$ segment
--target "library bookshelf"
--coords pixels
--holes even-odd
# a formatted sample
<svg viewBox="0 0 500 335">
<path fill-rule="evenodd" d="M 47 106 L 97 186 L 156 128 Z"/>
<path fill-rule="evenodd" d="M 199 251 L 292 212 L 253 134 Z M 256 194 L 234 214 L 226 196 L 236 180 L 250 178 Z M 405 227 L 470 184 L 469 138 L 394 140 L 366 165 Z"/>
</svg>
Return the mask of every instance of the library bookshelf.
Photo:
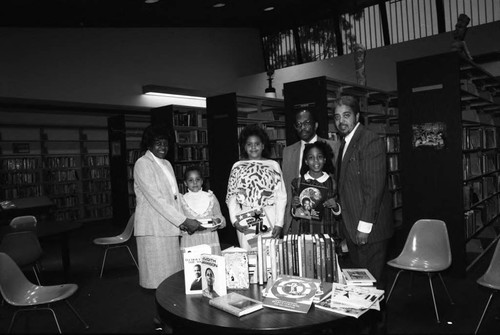
<svg viewBox="0 0 500 335">
<path fill-rule="evenodd" d="M 134 212 L 136 203 L 135 198 L 133 175 L 133 170 L 135 162 L 142 154 L 140 146 L 144 129 L 150 124 L 150 115 L 116 115 L 108 118 L 108 136 L 110 152 L 111 181 L 113 212 L 113 219 L 116 224 L 125 226 L 128 221 L 129 216 Z"/>
<path fill-rule="evenodd" d="M 403 187 L 403 213 L 405 230 L 409 230 L 416 220 L 426 218 L 442 219 L 447 225 L 452 253 L 452 272 L 463 276 L 486 252 L 500 236 L 500 158 L 498 148 L 498 123 L 495 116 L 500 110 L 500 105 L 495 102 L 494 95 L 500 87 L 500 82 L 477 64 L 464 58 L 456 51 L 401 62 L 397 64 L 400 115 L 402 179 Z"/>
<path fill-rule="evenodd" d="M 0 175 L 1 182 L 0 191 L 0 198 L 8 200 L 29 197 L 46 195 L 55 203 L 56 209 L 52 214 L 56 220 L 75 220 L 84 221 L 110 218 L 112 214 L 111 205 L 111 193 L 108 142 L 106 127 L 75 126 L 0 124 L 0 160 L 2 168 Z"/>
</svg>

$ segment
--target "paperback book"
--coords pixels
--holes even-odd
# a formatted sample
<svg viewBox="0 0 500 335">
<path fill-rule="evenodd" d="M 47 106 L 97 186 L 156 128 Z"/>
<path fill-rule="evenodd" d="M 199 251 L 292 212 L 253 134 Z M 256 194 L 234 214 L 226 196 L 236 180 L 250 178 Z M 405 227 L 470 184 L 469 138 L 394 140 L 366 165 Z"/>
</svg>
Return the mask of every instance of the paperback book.
<svg viewBox="0 0 500 335">
<path fill-rule="evenodd" d="M 202 254 L 201 257 L 202 283 L 202 295 L 210 299 L 217 297 L 222 296 L 227 294 L 226 277 L 225 264 L 225 260 L 224 256 L 215 255 L 209 254 Z"/>
<path fill-rule="evenodd" d="M 376 279 L 373 276 L 368 269 L 362 268 L 345 268 L 341 270 L 347 285 L 368 286 L 372 286 L 376 283 Z"/>
<path fill-rule="evenodd" d="M 254 312 L 263 308 L 263 304 L 262 302 L 245 296 L 236 292 L 230 292 L 229 294 L 211 299 L 208 303 L 211 305 L 222 310 L 238 317 Z"/>
<path fill-rule="evenodd" d="M 264 297 L 263 304 L 266 307 L 293 312 L 303 313 L 307 313 L 311 305 L 312 305 L 315 294 L 320 281 L 318 279 L 314 279 L 287 275 L 281 275 L 273 282 L 269 282 L 266 288 L 266 296 Z"/>
<path fill-rule="evenodd" d="M 349 305 L 342 303 L 336 303 L 332 305 L 331 298 L 330 296 L 322 301 L 314 304 L 316 308 L 343 315 L 358 318 L 370 309 L 359 308 L 353 307 Z"/>
<path fill-rule="evenodd" d="M 363 308 L 368 309 L 376 302 L 383 298 L 384 294 L 383 290 L 376 289 L 375 287 L 366 287 L 349 285 L 345 285 L 333 283 L 331 298 L 332 303 L 339 303 L 346 304 L 353 307 L 359 308 Z"/>
<path fill-rule="evenodd" d="M 233 246 L 222 251 L 222 255 L 225 259 L 226 268 L 226 281 L 227 289 L 249 289 L 249 271 L 248 250 L 241 248 Z"/>
<path fill-rule="evenodd" d="M 185 292 L 186 295 L 195 294 L 202 294 L 202 282 L 201 255 L 207 253 L 209 254 L 211 251 L 211 246 L 204 244 L 193 247 L 186 248 L 183 256 L 184 270 Z"/>
</svg>

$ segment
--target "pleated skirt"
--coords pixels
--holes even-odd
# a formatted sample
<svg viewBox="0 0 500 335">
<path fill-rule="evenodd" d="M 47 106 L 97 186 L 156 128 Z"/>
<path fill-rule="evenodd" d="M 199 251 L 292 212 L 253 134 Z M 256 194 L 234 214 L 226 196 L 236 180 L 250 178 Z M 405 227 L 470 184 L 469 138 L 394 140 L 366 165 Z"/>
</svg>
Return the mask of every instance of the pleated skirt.
<svg viewBox="0 0 500 335">
<path fill-rule="evenodd" d="M 180 245 L 182 250 L 187 247 L 196 246 L 202 244 L 208 244 L 211 248 L 212 254 L 221 255 L 221 250 L 220 243 L 217 231 L 198 231 L 191 235 L 186 233 L 182 235 Z"/>
<path fill-rule="evenodd" d="M 148 289 L 156 289 L 162 281 L 171 275 L 183 269 L 183 264 L 179 240 L 178 236 L 165 237 L 165 236 L 158 237 L 154 236 L 136 236 L 137 247 L 139 267 L 139 285 Z"/>
</svg>

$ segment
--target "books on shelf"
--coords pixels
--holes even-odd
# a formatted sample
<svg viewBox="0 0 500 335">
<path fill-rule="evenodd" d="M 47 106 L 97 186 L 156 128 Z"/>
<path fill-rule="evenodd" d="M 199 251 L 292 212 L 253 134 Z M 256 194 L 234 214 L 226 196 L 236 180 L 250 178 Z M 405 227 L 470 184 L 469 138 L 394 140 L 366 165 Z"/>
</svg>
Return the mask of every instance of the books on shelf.
<svg viewBox="0 0 500 335">
<path fill-rule="evenodd" d="M 201 257 L 202 283 L 202 295 L 210 299 L 221 296 L 227 294 L 225 260 L 224 256 L 215 255 L 209 254 L 202 254 Z"/>
<path fill-rule="evenodd" d="M 202 254 L 206 254 L 211 252 L 211 247 L 206 244 L 197 246 L 184 249 L 183 258 L 184 270 L 185 292 L 187 295 L 194 294 L 202 294 L 202 273 L 201 262 Z"/>
<path fill-rule="evenodd" d="M 209 301 L 210 305 L 229 313 L 238 317 L 257 311 L 263 308 L 263 304 L 262 302 L 248 297 L 243 295 L 236 292 L 231 292 L 226 295 L 214 298 Z"/>
<path fill-rule="evenodd" d="M 249 271 L 248 250 L 241 248 L 232 246 L 232 247 L 222 250 L 222 255 L 225 258 L 226 280 L 227 289 L 249 289 Z"/>
<path fill-rule="evenodd" d="M 311 306 L 318 286 L 320 281 L 316 279 L 285 275 L 281 275 L 273 282 L 268 282 L 266 289 L 266 294 L 263 300 L 263 304 L 265 307 L 300 313 L 307 313 Z"/>
<path fill-rule="evenodd" d="M 345 268 L 341 270 L 347 285 L 366 286 L 371 286 L 375 284 L 377 280 L 373 276 L 368 269 L 362 268 Z"/>
</svg>

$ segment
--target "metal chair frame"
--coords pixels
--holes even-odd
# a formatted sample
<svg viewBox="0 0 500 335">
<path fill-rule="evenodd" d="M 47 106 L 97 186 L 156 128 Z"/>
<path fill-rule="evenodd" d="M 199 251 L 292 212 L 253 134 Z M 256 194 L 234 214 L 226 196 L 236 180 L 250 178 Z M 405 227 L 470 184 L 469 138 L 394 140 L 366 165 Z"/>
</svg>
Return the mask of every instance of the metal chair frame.
<svg viewBox="0 0 500 335">
<path fill-rule="evenodd" d="M 94 239 L 93 244 L 105 246 L 105 250 L 102 263 L 101 265 L 100 278 L 102 278 L 103 273 L 108 251 L 112 249 L 123 248 L 123 247 L 127 249 L 129 253 L 137 268 L 139 268 L 138 264 L 129 247 L 125 242 L 129 241 L 133 234 L 134 222 L 134 214 L 132 214 L 128 221 L 127 225 L 122 233 L 116 236 L 108 237 L 103 237 Z"/>
<path fill-rule="evenodd" d="M 19 313 L 30 311 L 49 310 L 52 314 L 59 333 L 62 333 L 55 311 L 49 306 L 52 303 L 64 301 L 87 330 L 89 326 L 74 308 L 67 299 L 77 291 L 79 285 L 73 284 L 67 284 L 48 286 L 42 286 L 31 283 L 25 276 L 19 267 L 10 256 L 4 253 L 0 253 L 0 291 L 4 301 L 15 307 L 20 307 L 15 312 L 9 325 L 8 333 L 10 333 L 17 317 Z"/>
<path fill-rule="evenodd" d="M 427 274 L 433 302 L 437 323 L 441 323 L 438 311 L 432 280 L 433 275 L 437 274 L 441 281 L 451 304 L 455 305 L 442 277 L 440 272 L 446 270 L 451 264 L 451 252 L 446 224 L 442 220 L 430 219 L 422 219 L 415 222 L 410 231 L 402 251 L 399 256 L 394 259 L 387 262 L 388 265 L 400 269 L 395 278 L 387 297 L 387 303 L 388 303 L 394 288 L 400 275 L 403 271 L 419 272 L 423 272 Z M 418 232 L 426 230 L 430 231 L 433 228 L 438 229 L 430 234 L 437 233 L 434 237 L 444 239 L 444 240 L 425 241 L 422 236 L 418 236 Z M 422 247 L 422 245 L 418 246 L 418 250 L 416 250 L 419 243 L 424 244 L 430 244 L 422 248 L 429 248 L 425 251 L 433 250 L 436 245 L 442 254 L 437 255 L 416 255 Z M 424 256 L 433 257 L 442 257 L 434 264 Z M 413 262 L 407 260 L 419 260 Z"/>
</svg>

